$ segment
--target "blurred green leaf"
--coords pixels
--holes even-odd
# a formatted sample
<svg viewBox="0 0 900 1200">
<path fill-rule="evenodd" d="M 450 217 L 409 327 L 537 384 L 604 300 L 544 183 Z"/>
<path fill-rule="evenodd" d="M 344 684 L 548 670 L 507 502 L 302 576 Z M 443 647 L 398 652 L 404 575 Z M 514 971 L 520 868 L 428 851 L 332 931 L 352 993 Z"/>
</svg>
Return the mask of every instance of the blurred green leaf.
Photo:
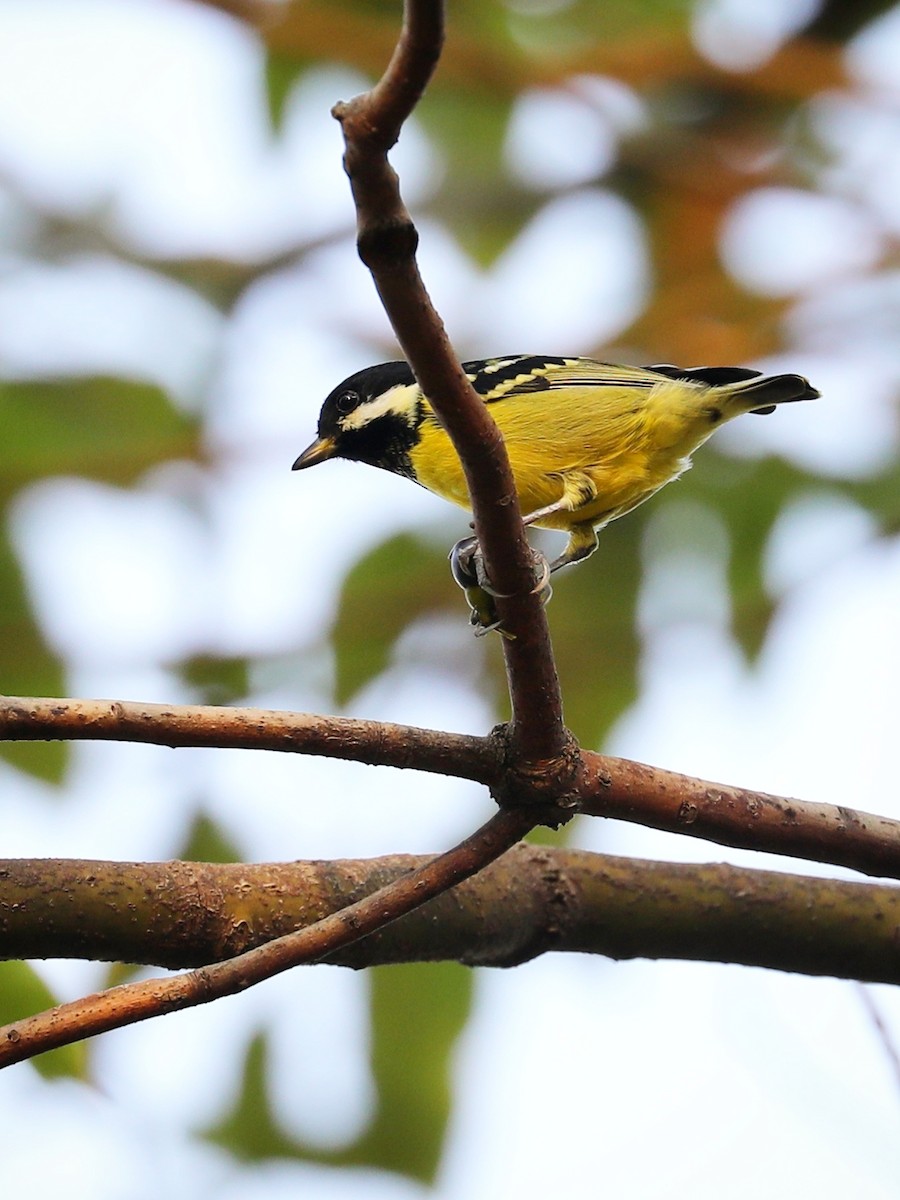
<svg viewBox="0 0 900 1200">
<path fill-rule="evenodd" d="M 144 969 L 141 964 L 117 963 L 111 963 L 105 972 L 102 987 L 107 988 L 115 987 L 133 980 L 141 974 Z"/>
<path fill-rule="evenodd" d="M 635 697 L 638 643 L 634 628 L 634 611 L 640 576 L 639 549 L 641 518 L 633 515 L 603 531 L 600 551 L 592 563 L 562 573 L 554 581 L 549 617 L 565 698 L 567 723 L 585 744 L 597 744 Z M 336 653 L 336 700 L 343 705 L 389 666 L 394 647 L 405 630 L 418 618 L 444 610 L 466 622 L 466 607 L 457 588 L 450 582 L 444 548 L 433 541 L 402 533 L 385 541 L 358 562 L 346 576 L 331 637 Z M 495 698 L 499 720 L 508 713 L 507 683 L 501 647 L 495 634 L 478 642 L 483 651 L 483 684 Z"/>
<path fill-rule="evenodd" d="M 548 614 L 564 700 L 566 723 L 580 741 L 589 746 L 599 746 L 608 731 L 636 698 L 638 689 L 637 670 L 640 645 L 635 626 L 636 602 L 641 579 L 640 542 L 646 515 L 641 509 L 601 530 L 598 550 L 588 562 L 561 572 L 556 577 Z"/>
<path fill-rule="evenodd" d="M 220 825 L 206 814 L 201 812 L 195 816 L 185 842 L 175 856 L 178 860 L 204 863 L 225 863 L 242 861 L 244 856 L 238 847 L 222 829 Z"/>
<path fill-rule="evenodd" d="M 196 703 L 210 705 L 230 705 L 246 698 L 250 687 L 249 680 L 250 661 L 244 657 L 215 657 L 211 655 L 195 655 L 176 666 L 177 673 L 196 693 Z"/>
<path fill-rule="evenodd" d="M 786 505 L 792 500 L 822 487 L 821 479 L 786 461 L 775 457 L 751 461 L 742 461 L 724 457 L 708 447 L 698 458 L 690 476 L 691 492 L 705 499 L 725 523 L 730 539 L 729 579 L 731 596 L 733 633 L 749 659 L 754 661 L 762 646 L 775 610 L 775 602 L 764 584 L 764 555 L 773 527 Z"/>
<path fill-rule="evenodd" d="M 533 53 L 561 54 L 597 44 L 604 45 L 614 40 L 628 40 L 645 33 L 687 32 L 688 20 L 695 6 L 694 0 L 586 0 L 576 0 L 572 3 L 555 6 L 537 6 L 530 12 L 520 7 L 509 14 L 509 28 Z"/>
<path fill-rule="evenodd" d="M 876 520 L 881 530 L 889 536 L 900 532 L 900 462 L 892 461 L 888 467 L 872 476 L 861 480 L 841 481 L 832 485 L 849 498 L 862 505 Z"/>
<path fill-rule="evenodd" d="M 253 1037 L 247 1046 L 242 1077 L 236 1102 L 229 1114 L 201 1133 L 206 1139 L 221 1146 L 239 1159 L 253 1161 L 269 1158 L 305 1158 L 301 1145 L 282 1130 L 275 1117 L 267 1086 L 269 1050 L 267 1035 L 260 1032 Z"/>
<path fill-rule="evenodd" d="M 0 422 L 3 426 L 5 451 L 0 479 L 0 499 L 8 500 L 19 488 L 47 475 L 80 474 L 115 484 L 129 484 L 148 468 L 174 456 L 196 455 L 198 446 L 197 421 L 176 411 L 160 388 L 145 383 L 107 378 L 79 378 L 61 381 L 0 381 Z M 0 541 L 0 676 L 8 694 L 60 695 L 65 691 L 62 666 L 43 639 L 33 617 L 22 574 L 5 534 Z M 15 766 L 50 782 L 58 783 L 63 776 L 69 749 L 62 743 L 22 743 L 2 743 L 0 754 Z"/>
<path fill-rule="evenodd" d="M 273 132 L 277 135 L 282 129 L 286 105 L 295 84 L 302 75 L 309 61 L 305 58 L 292 58 L 283 53 L 270 52 L 266 55 L 265 68 L 265 87 L 269 116 Z"/>
<path fill-rule="evenodd" d="M 354 565 L 345 578 L 331 635 L 336 657 L 335 699 L 344 705 L 362 688 L 383 672 L 389 663 L 392 649 L 400 635 L 418 617 L 458 603 L 461 614 L 466 609 L 449 574 L 446 549 L 411 533 L 401 533 L 378 545 Z"/>
<path fill-rule="evenodd" d="M 7 497 L 27 483 L 48 475 L 75 474 L 118 485 L 132 484 L 146 469 L 173 458 L 198 456 L 198 421 L 176 410 L 161 389 L 148 383 L 103 377 L 47 381 L 0 382 L 0 419 L 8 452 L 3 459 L 2 494 Z"/>
<path fill-rule="evenodd" d="M 29 964 L 21 961 L 0 961 L 0 1023 L 6 1024 L 54 1007 L 59 1001 L 46 984 Z M 30 1060 L 32 1066 L 45 1078 L 72 1077 L 82 1080 L 88 1079 L 88 1059 L 86 1043 L 80 1042 L 43 1053 Z"/>
<path fill-rule="evenodd" d="M 230 1112 L 202 1134 L 240 1159 L 253 1160 L 276 1157 L 302 1159 L 337 1165 L 378 1167 L 431 1183 L 439 1165 L 451 1108 L 452 1054 L 470 1013 L 473 988 L 473 972 L 454 963 L 424 963 L 379 967 L 368 970 L 372 1030 L 370 1058 L 377 1095 L 374 1115 L 365 1132 L 349 1146 L 334 1150 L 317 1148 L 289 1134 L 279 1125 L 270 1099 L 268 1083 L 268 1038 L 260 1032 L 248 1044 L 238 1096 Z"/>
<path fill-rule="evenodd" d="M 445 168 L 439 192 L 428 203 L 428 211 L 450 229 L 466 253 L 482 267 L 490 266 L 507 247 L 544 202 L 545 198 L 523 188 L 508 173 L 504 152 L 511 106 L 509 99 L 489 92 L 446 90 L 438 90 L 416 114 L 444 159 Z"/>
<path fill-rule="evenodd" d="M 348 1164 L 377 1166 L 428 1182 L 435 1179 L 446 1134 L 452 1099 L 452 1055 L 470 1013 L 474 983 L 472 971 L 455 963 L 396 964 L 370 969 L 372 1034 L 371 1065 L 377 1090 L 376 1111 L 368 1131 L 352 1146 L 340 1153 L 337 1160 Z"/>
<path fill-rule="evenodd" d="M 473 987 L 473 972 L 454 963 L 426 963 L 380 967 L 369 970 L 372 1035 L 370 1058 L 377 1095 L 374 1115 L 366 1131 L 350 1145 L 336 1150 L 317 1148 L 283 1130 L 276 1119 L 268 1089 L 268 1039 L 259 1032 L 248 1045 L 238 1096 L 230 1112 L 202 1134 L 244 1160 L 284 1157 L 341 1165 L 374 1166 L 430 1182 L 437 1173 L 452 1101 L 451 1074 L 453 1050 L 470 1012 Z"/>
<path fill-rule="evenodd" d="M 523 44 L 531 55 L 558 56 L 577 46 L 608 42 L 612 38 L 627 38 L 648 30 L 686 30 L 688 20 L 695 6 L 695 0 L 572 0 L 568 3 L 546 4 L 484 4 L 482 0 L 454 0 L 449 7 L 450 28 L 462 30 L 471 38 L 489 38 L 491 47 L 498 45 L 506 54 L 516 50 L 521 55 Z"/>
<path fill-rule="evenodd" d="M 62 696 L 65 691 L 62 664 L 46 643 L 33 617 L 21 570 L 5 531 L 0 528 L 0 677 L 3 693 L 10 695 Z M 0 756 L 17 768 L 50 783 L 57 784 L 62 780 L 69 755 L 69 746 L 61 741 L 35 742 L 5 742 L 0 742 Z"/>
</svg>

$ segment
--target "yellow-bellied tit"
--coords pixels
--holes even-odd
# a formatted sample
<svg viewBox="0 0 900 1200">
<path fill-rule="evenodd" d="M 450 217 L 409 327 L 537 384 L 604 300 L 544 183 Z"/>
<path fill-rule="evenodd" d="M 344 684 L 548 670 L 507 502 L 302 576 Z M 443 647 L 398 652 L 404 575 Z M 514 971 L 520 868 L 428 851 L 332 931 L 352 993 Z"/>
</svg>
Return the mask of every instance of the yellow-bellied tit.
<svg viewBox="0 0 900 1200">
<path fill-rule="evenodd" d="M 636 507 L 689 468 L 691 455 L 721 424 L 744 413 L 770 414 L 778 404 L 817 398 L 821 394 L 800 374 L 767 375 L 744 367 L 679 368 L 668 364 L 644 367 L 615 365 L 584 358 L 534 355 L 513 355 L 462 364 L 468 378 L 491 412 L 505 440 L 525 524 L 568 532 L 568 543 L 550 570 L 584 559 L 597 548 L 597 530 Z M 295 460 L 294 469 L 302 469 L 335 457 L 366 463 L 410 479 L 442 497 L 468 508 L 469 497 L 461 462 L 406 361 L 379 364 L 353 374 L 331 392 L 320 410 L 317 439 Z M 454 550 L 454 574 L 461 586 L 489 592 L 489 583 L 476 567 L 477 544 L 466 538 Z M 490 604 L 477 622 L 483 624 Z"/>
</svg>

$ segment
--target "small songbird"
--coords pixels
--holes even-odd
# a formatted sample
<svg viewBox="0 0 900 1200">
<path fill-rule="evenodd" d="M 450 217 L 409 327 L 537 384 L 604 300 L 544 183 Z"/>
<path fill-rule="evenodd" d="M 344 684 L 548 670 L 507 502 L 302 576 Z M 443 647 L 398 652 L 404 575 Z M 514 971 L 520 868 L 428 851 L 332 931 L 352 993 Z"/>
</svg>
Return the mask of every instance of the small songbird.
<svg viewBox="0 0 900 1200">
<path fill-rule="evenodd" d="M 590 556 L 598 544 L 597 531 L 642 503 L 689 467 L 691 455 L 721 424 L 744 413 L 770 413 L 781 403 L 815 399 L 821 394 L 797 374 L 765 376 L 759 371 L 738 367 L 679 368 L 669 365 L 642 367 L 615 365 L 584 358 L 534 355 L 513 355 L 462 364 L 468 378 L 491 412 L 505 440 L 525 524 L 568 532 L 568 544 L 549 569 L 554 570 Z M 366 463 L 409 478 L 442 497 L 468 508 L 469 497 L 460 459 L 405 361 L 378 364 L 351 375 L 328 395 L 319 414 L 317 438 L 293 463 L 300 470 L 335 457 Z M 464 587 L 477 581 L 468 565 L 474 544 L 470 538 L 457 547 L 455 574 Z"/>
</svg>

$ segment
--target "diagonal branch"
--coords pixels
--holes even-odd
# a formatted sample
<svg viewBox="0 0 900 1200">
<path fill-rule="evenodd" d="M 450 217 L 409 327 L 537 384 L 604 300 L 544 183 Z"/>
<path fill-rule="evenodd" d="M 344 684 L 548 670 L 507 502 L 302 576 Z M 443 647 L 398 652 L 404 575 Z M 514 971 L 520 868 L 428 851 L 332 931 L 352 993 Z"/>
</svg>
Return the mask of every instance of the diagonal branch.
<svg viewBox="0 0 900 1200">
<path fill-rule="evenodd" d="M 517 757 L 546 764 L 545 771 L 566 754 L 570 740 L 563 724 L 561 696 L 544 611 L 534 589 L 533 556 L 526 539 L 505 445 L 492 417 L 466 379 L 420 275 L 415 256 L 419 236 L 400 195 L 399 182 L 387 156 L 437 64 L 443 38 L 443 4 L 435 0 L 405 0 L 403 32 L 387 70 L 373 89 L 332 110 L 342 127 L 346 148 L 344 161 L 357 210 L 359 254 L 370 271 L 387 314 L 416 377 L 461 457 L 471 499 L 476 533 L 482 546 L 489 576 L 502 596 L 497 605 L 505 627 L 516 636 L 503 642 L 513 713 L 511 727 Z"/>
<path fill-rule="evenodd" d="M 403 875 L 363 899 L 337 911 L 310 926 L 285 935 L 231 959 L 176 976 L 127 984 L 94 994 L 0 1028 L 0 1068 L 84 1038 L 234 994 L 297 965 L 318 960 L 378 930 L 479 871 L 508 850 L 534 826 L 534 820 L 522 809 L 499 811 L 485 825 L 449 851 Z"/>
<path fill-rule="evenodd" d="M 884 1019 L 879 1006 L 871 992 L 862 982 L 856 984 L 859 998 L 868 1015 L 881 1044 L 884 1057 L 893 1075 L 895 1083 L 900 1088 L 900 1052 Z"/>
</svg>

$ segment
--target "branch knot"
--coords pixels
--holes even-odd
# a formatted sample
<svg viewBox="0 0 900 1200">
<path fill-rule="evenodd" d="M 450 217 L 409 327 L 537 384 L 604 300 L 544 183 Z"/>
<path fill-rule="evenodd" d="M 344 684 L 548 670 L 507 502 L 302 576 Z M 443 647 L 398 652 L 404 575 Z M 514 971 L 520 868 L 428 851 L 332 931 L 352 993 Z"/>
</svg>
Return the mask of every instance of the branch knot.
<svg viewBox="0 0 900 1200">
<path fill-rule="evenodd" d="M 412 221 L 407 217 L 370 224 L 361 229 L 357 241 L 359 257 L 368 268 L 394 269 L 398 266 L 406 267 L 415 254 L 418 246 L 418 233 Z"/>
<path fill-rule="evenodd" d="M 542 810 L 539 823 L 556 829 L 568 822 L 578 812 L 580 791 L 578 785 L 582 764 L 580 747 L 570 731 L 565 730 L 565 744 L 561 753 L 547 758 L 526 758 L 515 751 L 510 724 L 494 727 L 490 736 L 500 769 L 499 777 L 491 788 L 491 795 L 501 808 L 527 808 Z"/>
</svg>

